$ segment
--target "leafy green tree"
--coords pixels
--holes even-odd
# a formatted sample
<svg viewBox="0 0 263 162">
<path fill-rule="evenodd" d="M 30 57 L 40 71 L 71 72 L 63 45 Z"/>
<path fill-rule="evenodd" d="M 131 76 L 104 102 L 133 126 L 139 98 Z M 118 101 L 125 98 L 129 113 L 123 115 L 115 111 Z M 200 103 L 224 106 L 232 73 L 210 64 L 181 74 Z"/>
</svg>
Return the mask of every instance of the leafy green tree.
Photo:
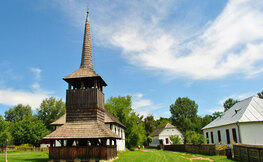
<svg viewBox="0 0 263 162">
<path fill-rule="evenodd" d="M 202 130 L 201 130 L 203 127 L 203 118 L 201 116 L 197 115 L 196 115 L 195 119 L 194 117 L 192 121 L 193 129 L 191 129 L 199 133 L 202 133 Z"/>
<path fill-rule="evenodd" d="M 262 99 L 263 99 L 263 91 L 262 91 L 258 93 L 257 92 L 258 97 Z"/>
<path fill-rule="evenodd" d="M 205 115 L 202 119 L 202 128 L 207 125 L 211 122 L 212 122 L 212 116 L 208 115 Z"/>
<path fill-rule="evenodd" d="M 149 115 L 144 119 L 143 124 L 146 132 L 146 136 L 150 136 L 148 135 L 153 132 L 156 128 L 156 124 L 157 124 L 155 120 L 154 119 L 153 115 L 151 115 L 153 114 Z"/>
<path fill-rule="evenodd" d="M 126 126 L 125 133 L 125 141 L 126 145 L 128 148 L 132 148 L 142 144 L 146 142 L 147 139 L 145 135 L 145 131 L 143 126 L 143 122 L 141 122 L 140 116 L 136 114 L 133 110 L 131 106 L 131 96 L 122 96 L 124 97 L 118 96 L 120 97 L 110 97 L 107 101 L 105 105 L 105 108 L 110 112 L 122 123 Z"/>
<path fill-rule="evenodd" d="M 5 129 L 5 125 L 4 122 L 5 122 L 1 114 L 0 117 L 0 132 L 1 132 Z"/>
<path fill-rule="evenodd" d="M 0 147 L 4 147 L 5 146 L 5 142 L 7 138 L 11 143 L 12 139 L 11 133 L 9 133 L 9 127 L 8 122 L 4 120 L 2 116 L 0 114 Z"/>
<path fill-rule="evenodd" d="M 65 103 L 61 100 L 63 99 L 58 99 L 58 101 L 55 97 L 51 97 L 43 100 L 40 106 L 41 107 L 37 109 L 37 115 L 40 120 L 42 120 L 47 128 L 52 131 L 54 128 L 50 126 L 50 122 L 51 123 L 55 121 L 63 115 L 65 114 Z"/>
<path fill-rule="evenodd" d="M 169 137 L 173 145 L 174 144 L 182 144 L 182 142 L 179 136 L 177 135 L 170 135 Z"/>
<path fill-rule="evenodd" d="M 164 125 L 168 123 L 172 123 L 172 122 L 171 118 L 167 118 L 161 117 L 160 118 L 156 120 L 156 127 L 159 127 Z"/>
<path fill-rule="evenodd" d="M 117 119 L 123 123 L 126 123 L 132 111 L 131 102 L 131 96 L 126 96 L 122 97 L 121 96 L 117 97 L 111 97 L 106 101 L 105 108 L 110 112 L 116 117 L 119 118 Z"/>
<path fill-rule="evenodd" d="M 37 119 L 39 118 L 35 117 L 30 117 L 25 119 L 24 119 L 14 124 L 13 128 L 12 129 L 12 133 L 15 146 L 16 145 L 26 144 L 30 144 L 35 146 L 39 146 L 40 144 L 40 142 L 44 136 L 50 133 L 49 129 L 48 131 L 43 122 L 43 121 Z"/>
<path fill-rule="evenodd" d="M 197 115 L 198 105 L 194 102 L 196 101 L 191 100 L 187 97 L 183 97 L 183 98 L 180 97 L 176 99 L 175 103 L 170 105 L 170 111 L 172 115 L 171 118 L 173 122 L 173 126 L 174 125 L 180 130 L 184 133 L 188 130 L 194 130 L 196 129 L 196 125 L 195 121 L 197 120 Z"/>
<path fill-rule="evenodd" d="M 232 99 L 234 98 L 230 98 L 226 100 L 223 105 L 224 107 L 224 112 L 225 112 L 229 109 L 235 104 L 240 101 L 236 100 Z"/>
<path fill-rule="evenodd" d="M 31 107 L 32 106 L 19 104 L 15 106 L 13 107 L 15 108 L 10 108 L 9 110 L 5 111 L 5 115 L 4 116 L 6 121 L 14 122 L 18 122 L 22 120 L 32 116 L 32 112 Z"/>
<path fill-rule="evenodd" d="M 150 144 L 153 140 L 151 136 L 148 136 L 147 139 L 147 143 L 149 147 L 149 142 Z"/>
<path fill-rule="evenodd" d="M 214 120 L 220 116 L 224 115 L 223 114 L 223 112 L 216 111 L 212 114 L 211 119 Z"/>
<path fill-rule="evenodd" d="M 12 141 L 11 142 L 12 138 L 12 137 L 10 133 L 11 132 L 9 132 L 6 130 L 2 131 L 4 132 L 0 132 L 0 147 L 5 147 L 5 143 L 7 138 L 9 142 L 9 145 Z"/>
<path fill-rule="evenodd" d="M 205 139 L 206 140 L 203 134 L 198 133 L 194 131 L 186 131 L 185 135 L 186 143 L 191 144 L 201 144 L 205 143 Z"/>
</svg>

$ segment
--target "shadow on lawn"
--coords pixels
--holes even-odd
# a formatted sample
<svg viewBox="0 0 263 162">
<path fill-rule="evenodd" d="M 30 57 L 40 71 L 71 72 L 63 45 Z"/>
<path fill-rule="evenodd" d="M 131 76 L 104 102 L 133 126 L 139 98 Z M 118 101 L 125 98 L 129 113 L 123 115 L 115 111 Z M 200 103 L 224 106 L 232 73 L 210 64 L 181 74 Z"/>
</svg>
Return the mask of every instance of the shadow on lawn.
<svg viewBox="0 0 263 162">
<path fill-rule="evenodd" d="M 47 162 L 49 160 L 47 159 L 24 159 L 26 160 L 22 160 L 24 161 L 37 162 Z"/>
</svg>

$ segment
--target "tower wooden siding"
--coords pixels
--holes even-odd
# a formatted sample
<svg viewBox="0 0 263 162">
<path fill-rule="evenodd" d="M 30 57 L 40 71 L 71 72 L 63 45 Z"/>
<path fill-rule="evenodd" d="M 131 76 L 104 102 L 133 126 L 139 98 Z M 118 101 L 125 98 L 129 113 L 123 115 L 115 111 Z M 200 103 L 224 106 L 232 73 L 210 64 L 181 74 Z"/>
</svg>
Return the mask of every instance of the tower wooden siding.
<svg viewBox="0 0 263 162">
<path fill-rule="evenodd" d="M 104 122 L 104 95 L 99 89 L 95 88 L 86 88 L 88 89 L 83 89 L 67 90 L 66 99 L 66 114 L 67 114 L 66 118 L 66 122 L 75 122 L 92 121 L 96 121 Z"/>
</svg>

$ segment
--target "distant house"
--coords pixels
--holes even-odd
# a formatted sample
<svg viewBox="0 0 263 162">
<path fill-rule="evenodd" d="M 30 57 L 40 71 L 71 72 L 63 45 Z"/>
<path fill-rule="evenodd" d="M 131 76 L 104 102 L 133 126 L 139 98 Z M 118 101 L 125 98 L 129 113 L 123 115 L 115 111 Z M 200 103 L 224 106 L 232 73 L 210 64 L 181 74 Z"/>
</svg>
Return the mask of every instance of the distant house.
<svg viewBox="0 0 263 162">
<path fill-rule="evenodd" d="M 155 129 L 149 136 L 151 136 L 153 140 L 153 141 L 148 145 L 152 147 L 156 147 L 162 143 L 164 145 L 170 145 L 171 143 L 169 136 L 172 135 L 179 135 L 180 138 L 183 139 L 182 133 L 174 126 L 172 124 L 168 123 Z"/>
<path fill-rule="evenodd" d="M 208 139 L 207 143 L 213 143 L 218 144 L 221 140 L 221 142 L 229 145 L 234 141 L 238 143 L 257 145 L 263 145 L 263 140 L 262 136 L 263 132 L 263 99 L 256 97 L 250 97 L 237 103 L 228 110 L 221 116 L 216 119 L 207 125 L 202 129 L 206 138 Z"/>
<path fill-rule="evenodd" d="M 127 128 L 116 118 L 108 111 L 105 109 L 104 121 L 105 125 L 116 134 L 121 137 L 121 139 L 117 139 L 117 150 L 120 151 L 125 151 L 125 130 L 123 129 Z M 57 129 L 63 125 L 65 124 L 66 120 L 66 114 L 65 114 L 62 116 L 57 120 L 50 124 L 51 125 L 55 126 L 55 129 Z M 59 146 L 60 144 L 57 140 L 55 144 Z"/>
</svg>

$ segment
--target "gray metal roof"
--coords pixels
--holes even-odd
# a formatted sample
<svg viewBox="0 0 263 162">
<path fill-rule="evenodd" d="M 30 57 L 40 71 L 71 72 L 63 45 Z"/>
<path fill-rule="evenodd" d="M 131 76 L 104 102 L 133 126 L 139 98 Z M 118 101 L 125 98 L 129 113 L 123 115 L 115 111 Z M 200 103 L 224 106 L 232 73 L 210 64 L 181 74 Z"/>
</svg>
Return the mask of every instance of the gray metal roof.
<svg viewBox="0 0 263 162">
<path fill-rule="evenodd" d="M 237 103 L 228 110 L 220 117 L 219 117 L 207 125 L 203 128 L 201 129 L 206 129 L 216 127 L 238 123 L 247 122 L 258 122 L 263 121 L 263 99 L 261 99 L 257 97 L 252 96 Z"/>
</svg>

